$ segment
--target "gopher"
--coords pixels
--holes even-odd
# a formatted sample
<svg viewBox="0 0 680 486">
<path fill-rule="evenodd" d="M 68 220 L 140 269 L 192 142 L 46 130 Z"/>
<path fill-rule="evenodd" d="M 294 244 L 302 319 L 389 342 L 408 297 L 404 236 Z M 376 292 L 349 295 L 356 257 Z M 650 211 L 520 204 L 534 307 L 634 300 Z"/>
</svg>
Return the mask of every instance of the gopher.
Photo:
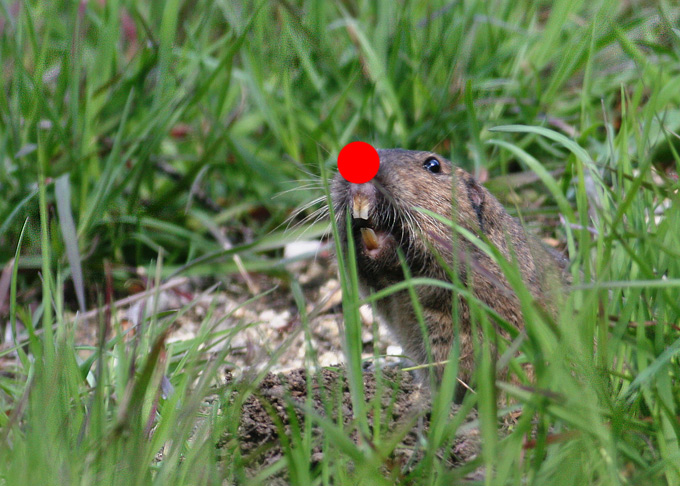
<svg viewBox="0 0 680 486">
<path fill-rule="evenodd" d="M 517 262 L 526 287 L 543 310 L 554 316 L 566 273 L 566 259 L 526 231 L 516 219 L 509 215 L 500 202 L 471 175 L 436 153 L 398 149 L 378 150 L 380 161 L 378 174 L 365 184 L 352 184 L 338 174 L 333 180 L 331 194 L 338 227 L 341 247 L 346 250 L 348 236 L 353 237 L 361 293 L 380 291 L 405 279 L 399 255 L 401 253 L 412 277 L 424 277 L 450 282 L 453 267 L 459 282 L 472 292 L 477 299 L 496 311 L 507 321 L 521 330 L 524 326 L 520 303 L 499 266 L 483 251 L 448 225 L 418 209 L 428 210 L 451 221 L 478 237 L 483 236 L 497 248 L 506 260 Z M 423 335 L 407 289 L 394 293 L 376 303 L 378 315 L 394 334 L 408 357 L 420 365 L 428 362 L 426 337 L 429 341 L 432 361 L 439 362 L 447 359 L 454 340 L 454 314 L 458 320 L 460 347 L 459 379 L 468 381 L 474 368 L 473 339 L 469 304 L 459 293 L 456 298 L 457 312 L 453 313 L 453 291 L 442 287 L 421 285 L 415 289 L 423 312 L 427 336 Z M 440 381 L 444 367 L 437 366 L 435 375 Z M 351 215 L 351 226 L 346 225 L 347 210 Z"/>
</svg>

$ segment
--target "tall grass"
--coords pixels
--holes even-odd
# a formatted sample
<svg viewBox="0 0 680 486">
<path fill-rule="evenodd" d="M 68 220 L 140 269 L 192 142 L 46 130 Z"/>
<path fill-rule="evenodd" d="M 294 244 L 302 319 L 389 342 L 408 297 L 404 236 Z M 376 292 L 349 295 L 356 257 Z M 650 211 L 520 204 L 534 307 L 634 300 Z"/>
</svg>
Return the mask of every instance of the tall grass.
<svg viewBox="0 0 680 486">
<path fill-rule="evenodd" d="M 0 320 L 26 342 L 3 342 L 0 360 L 12 364 L 0 372 L 0 484 L 217 484 L 246 482 L 246 462 L 233 442 L 219 460 L 214 446 L 226 431 L 235 433 L 248 389 L 228 408 L 231 387 L 209 402 L 220 361 L 209 362 L 203 343 L 234 336 L 215 334 L 210 314 L 194 341 L 170 345 L 164 336 L 175 315 L 148 315 L 132 337 L 106 313 L 100 316 L 100 346 L 83 350 L 74 343 L 75 322 L 67 310 L 90 309 L 124 292 L 125 282 L 150 264 L 157 281 L 172 274 L 199 275 L 218 281 L 240 270 L 276 273 L 294 281 L 282 265 L 279 249 L 305 229 L 311 238 L 325 232 L 326 222 L 287 233 L 279 226 L 292 211 L 312 198 L 307 190 L 283 192 L 287 182 L 328 173 L 339 148 L 358 137 L 379 146 L 434 150 L 484 178 L 511 210 L 541 234 L 564 241 L 575 283 L 561 320 L 551 326 L 525 301 L 528 334 L 522 342 L 501 344 L 501 351 L 520 348 L 502 359 L 515 371 L 521 361 L 533 363 L 537 378 L 525 387 L 494 381 L 496 365 L 485 342 L 480 342 L 476 394 L 468 393 L 458 414 L 450 416 L 451 385 L 433 398 L 430 432 L 423 437 L 424 460 L 390 479 L 411 484 L 449 484 L 483 466 L 485 484 L 680 484 L 679 368 L 680 218 L 677 171 L 680 124 L 680 9 L 670 1 L 591 1 L 328 2 L 126 1 L 78 2 L 0 1 L 0 262 L 12 277 Z M 359 433 L 372 440 L 353 444 L 342 427 L 308 411 L 303 430 L 288 439 L 283 460 L 257 478 L 288 469 L 292 478 L 320 484 L 383 483 L 395 439 L 375 418 L 370 431 L 359 378 L 358 296 L 352 270 L 342 275 L 348 331 L 346 345 Z M 451 471 L 443 460 L 471 409 L 477 408 L 484 446 L 479 459 Z M 504 438 L 497 431 L 496 386 L 518 402 L 522 416 Z M 317 469 L 300 451 L 309 451 L 311 422 L 323 429 L 328 452 Z M 483 306 L 473 306 L 480 327 L 493 333 Z"/>
</svg>

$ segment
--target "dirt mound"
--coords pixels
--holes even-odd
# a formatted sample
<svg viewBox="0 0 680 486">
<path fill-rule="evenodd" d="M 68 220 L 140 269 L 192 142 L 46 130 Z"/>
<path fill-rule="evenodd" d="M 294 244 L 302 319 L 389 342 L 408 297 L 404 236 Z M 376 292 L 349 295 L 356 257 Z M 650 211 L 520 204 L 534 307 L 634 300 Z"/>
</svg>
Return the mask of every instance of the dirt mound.
<svg viewBox="0 0 680 486">
<path fill-rule="evenodd" d="M 313 469 L 324 460 L 324 447 L 339 447 L 331 441 L 324 441 L 324 432 L 331 422 L 356 444 L 360 439 L 354 418 L 349 383 L 343 368 L 325 368 L 309 375 L 303 368 L 280 374 L 268 374 L 241 405 L 241 418 L 237 436 L 224 435 L 217 448 L 228 448 L 236 442 L 241 456 L 250 472 L 254 474 L 284 458 L 287 446 L 281 443 L 290 444 L 292 434 L 304 434 L 305 412 L 316 418 L 312 421 L 312 447 L 310 461 Z M 380 410 L 380 428 L 389 437 L 403 437 L 385 459 L 383 465 L 388 476 L 402 475 L 415 466 L 422 457 L 422 445 L 427 439 L 430 420 L 430 403 L 429 392 L 412 378 L 411 374 L 392 367 L 379 372 L 365 371 L 363 377 L 369 427 L 372 434 L 375 424 L 374 410 Z M 476 428 L 458 436 L 444 459 L 453 466 L 473 459 L 480 450 L 479 434 Z M 236 406 L 244 390 L 237 384 L 229 406 Z M 362 436 L 361 440 L 370 443 L 370 439 Z M 453 406 L 451 413 L 455 413 L 457 408 Z"/>
</svg>

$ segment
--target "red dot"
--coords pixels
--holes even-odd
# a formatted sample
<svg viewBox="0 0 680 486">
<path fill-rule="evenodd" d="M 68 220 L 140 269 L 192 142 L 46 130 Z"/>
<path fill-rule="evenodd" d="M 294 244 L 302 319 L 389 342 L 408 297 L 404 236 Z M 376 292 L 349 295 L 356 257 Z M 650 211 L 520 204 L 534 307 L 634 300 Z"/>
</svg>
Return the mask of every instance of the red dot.
<svg viewBox="0 0 680 486">
<path fill-rule="evenodd" d="M 349 143 L 343 147 L 338 156 L 338 168 L 341 175 L 349 182 L 357 184 L 365 183 L 369 181 L 377 174 L 379 167 L 379 156 L 376 150 L 372 145 L 359 141 Z"/>
</svg>

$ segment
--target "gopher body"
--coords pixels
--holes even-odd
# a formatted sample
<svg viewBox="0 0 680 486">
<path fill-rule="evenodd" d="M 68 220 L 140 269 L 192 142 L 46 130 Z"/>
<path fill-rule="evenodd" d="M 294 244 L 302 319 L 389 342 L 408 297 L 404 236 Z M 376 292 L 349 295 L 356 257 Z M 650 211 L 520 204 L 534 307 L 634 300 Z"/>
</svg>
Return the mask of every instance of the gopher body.
<svg viewBox="0 0 680 486">
<path fill-rule="evenodd" d="M 424 277 L 450 282 L 455 271 L 459 282 L 483 302 L 520 330 L 525 327 L 519 300 L 498 265 L 487 254 L 449 225 L 422 211 L 427 210 L 451 221 L 478 237 L 483 236 L 497 248 L 506 260 L 517 262 L 525 285 L 541 308 L 554 316 L 558 296 L 564 279 L 565 259 L 528 233 L 516 219 L 509 215 L 500 202 L 471 175 L 435 153 L 397 149 L 377 150 L 380 158 L 379 172 L 371 181 L 363 184 L 350 183 L 338 174 L 332 182 L 332 197 L 342 248 L 346 251 L 348 235 L 354 239 L 360 288 L 363 294 L 384 289 L 405 279 L 399 255 L 401 251 L 412 277 Z M 436 363 L 447 359 L 453 343 L 455 329 L 460 331 L 459 379 L 468 381 L 474 368 L 474 348 L 469 304 L 459 293 L 456 298 L 458 326 L 454 325 L 454 296 L 451 290 L 436 286 L 418 285 L 415 290 L 423 313 L 427 337 L 423 333 L 407 290 L 397 291 L 375 303 L 379 316 L 394 334 L 409 358 L 420 365 L 428 362 L 426 338 L 429 342 L 432 360 Z M 436 375 L 440 380 L 444 367 L 437 366 Z M 351 215 L 351 226 L 346 225 L 347 210 Z"/>
</svg>

